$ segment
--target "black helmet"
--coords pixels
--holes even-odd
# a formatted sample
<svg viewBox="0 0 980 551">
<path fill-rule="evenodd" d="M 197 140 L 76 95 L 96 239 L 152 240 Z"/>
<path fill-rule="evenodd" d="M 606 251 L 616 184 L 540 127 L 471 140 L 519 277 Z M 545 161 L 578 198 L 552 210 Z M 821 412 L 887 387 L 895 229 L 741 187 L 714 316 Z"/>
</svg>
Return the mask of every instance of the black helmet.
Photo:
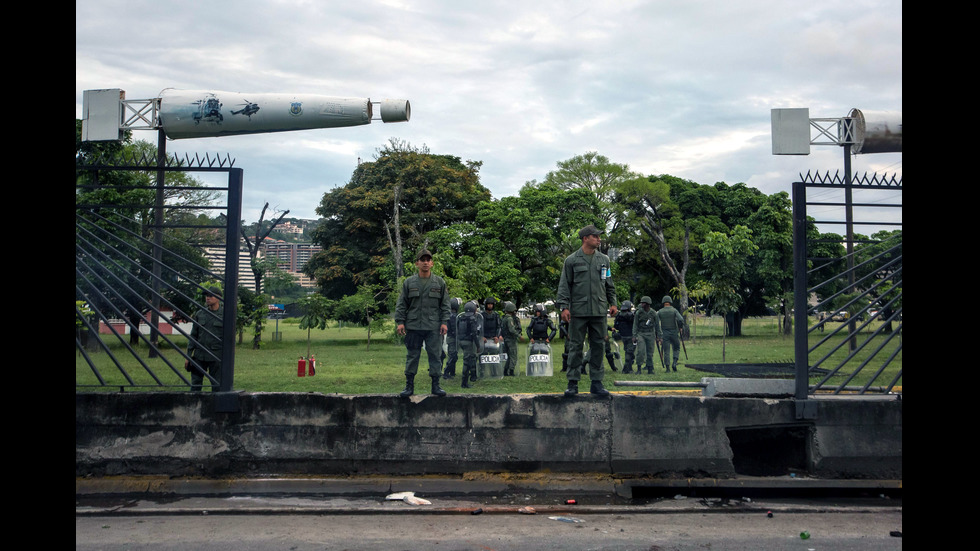
<svg viewBox="0 0 980 551">
<path fill-rule="evenodd" d="M 475 313 L 477 310 L 477 303 L 474 301 L 468 301 L 464 306 L 464 312 L 469 313 Z"/>
<path fill-rule="evenodd" d="M 462 299 L 460 298 L 455 298 L 455 297 L 451 299 L 450 303 L 450 307 L 453 312 L 458 312 L 459 308 L 462 303 Z"/>
<path fill-rule="evenodd" d="M 534 311 L 535 313 L 539 312 L 544 313 L 546 312 L 545 306 L 541 303 L 537 303 L 534 307 Z"/>
<path fill-rule="evenodd" d="M 622 303 L 621 308 L 622 310 L 627 311 L 631 310 L 633 308 L 633 304 L 628 300 L 627 300 Z"/>
<path fill-rule="evenodd" d="M 488 297 L 485 301 L 485 305 L 490 304 L 496 304 L 496 299 L 492 297 Z"/>
</svg>

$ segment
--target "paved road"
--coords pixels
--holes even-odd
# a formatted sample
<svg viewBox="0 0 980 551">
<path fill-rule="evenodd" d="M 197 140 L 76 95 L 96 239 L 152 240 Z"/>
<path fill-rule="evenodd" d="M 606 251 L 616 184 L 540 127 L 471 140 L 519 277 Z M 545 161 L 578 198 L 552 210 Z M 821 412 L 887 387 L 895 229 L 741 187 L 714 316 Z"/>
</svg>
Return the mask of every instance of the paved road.
<svg viewBox="0 0 980 551">
<path fill-rule="evenodd" d="M 426 549 L 490 551 L 569 550 L 713 550 L 901 550 L 902 538 L 889 535 L 891 531 L 901 530 L 902 516 L 898 511 L 853 513 L 784 513 L 769 518 L 762 514 L 728 513 L 682 513 L 662 515 L 621 513 L 566 516 L 579 522 L 555 520 L 546 515 L 294 515 L 225 515 L 76 517 L 76 550 L 216 550 L 241 551 L 279 549 L 294 551 L 317 550 L 405 550 Z M 800 538 L 801 531 L 808 531 L 809 539 Z"/>
<path fill-rule="evenodd" d="M 431 498 L 429 506 L 375 498 L 223 496 L 140 500 L 136 499 L 76 500 L 76 550 L 249 550 L 283 549 L 291 551 L 320 550 L 395 550 L 440 549 L 450 551 L 607 550 L 679 551 L 688 550 L 901 550 L 902 510 L 900 500 L 869 499 L 853 500 L 732 500 L 708 499 L 656 500 L 640 505 L 596 505 L 532 504 L 510 501 L 498 504 L 486 499 Z M 520 514 L 520 507 L 533 506 L 536 514 Z"/>
</svg>

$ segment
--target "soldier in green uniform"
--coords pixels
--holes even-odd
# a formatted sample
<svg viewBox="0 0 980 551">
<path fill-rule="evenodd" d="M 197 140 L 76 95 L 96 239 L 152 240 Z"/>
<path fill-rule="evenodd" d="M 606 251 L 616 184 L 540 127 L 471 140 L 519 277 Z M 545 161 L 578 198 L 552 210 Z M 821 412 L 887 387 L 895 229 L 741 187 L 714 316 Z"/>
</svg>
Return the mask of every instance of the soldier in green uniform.
<svg viewBox="0 0 980 551">
<path fill-rule="evenodd" d="M 503 352 L 507 354 L 507 359 L 504 371 L 504 376 L 514 376 L 517 363 L 518 353 L 518 343 L 522 330 L 520 321 L 516 313 L 516 307 L 513 302 L 508 301 L 504 303 L 504 315 L 502 320 L 501 333 L 503 340 Z"/>
<path fill-rule="evenodd" d="M 438 396 L 443 396 L 447 393 L 439 387 L 439 382 L 441 369 L 442 341 L 448 330 L 447 326 L 450 315 L 450 298 L 447 292 L 445 281 L 431 272 L 433 264 L 432 255 L 428 250 L 422 249 L 415 259 L 418 273 L 405 279 L 396 304 L 395 319 L 398 334 L 404 336 L 407 353 L 405 372 L 406 378 L 406 388 L 399 394 L 403 397 L 411 396 L 414 392 L 414 381 L 418 368 L 423 342 L 427 352 L 429 367 L 429 375 L 432 381 L 431 393 Z"/>
<path fill-rule="evenodd" d="M 456 331 L 457 319 L 462 302 L 462 298 L 451 298 L 450 303 L 451 314 L 447 328 L 446 342 L 447 346 L 445 355 L 446 361 L 442 377 L 446 379 L 454 378 L 456 374 L 456 367 L 458 359 L 458 352 Z"/>
<path fill-rule="evenodd" d="M 482 346 L 483 337 L 482 316 L 478 312 L 478 307 L 476 301 L 468 301 L 463 308 L 464 312 L 457 317 L 456 337 L 458 349 L 463 355 L 463 368 L 461 388 L 471 388 L 471 383 L 476 381 L 477 373 L 478 355 Z"/>
<path fill-rule="evenodd" d="M 635 313 L 633 320 L 633 342 L 637 344 L 641 342 L 644 346 L 640 348 L 643 352 L 637 359 L 637 373 L 641 373 L 644 363 L 648 373 L 653 373 L 656 339 L 659 334 L 658 321 L 656 315 L 656 311 L 651 308 L 652 300 L 649 296 L 642 296 L 641 304 Z"/>
<path fill-rule="evenodd" d="M 601 232 L 592 224 L 581 229 L 579 235 L 583 246 L 565 259 L 561 273 L 556 303 L 562 317 L 569 325 L 567 345 L 569 349 L 566 396 L 576 396 L 583 366 L 584 341 L 588 337 L 591 350 L 599 351 L 604 349 L 607 326 L 607 312 L 615 316 L 617 312 L 616 292 L 610 274 L 610 260 L 606 255 L 598 251 Z M 590 393 L 600 395 L 610 394 L 602 385 L 604 373 L 603 355 L 599 353 L 590 354 L 589 371 L 591 382 Z"/>
<path fill-rule="evenodd" d="M 635 355 L 633 335 L 633 327 L 634 315 L 631 301 L 627 300 L 622 303 L 619 314 L 615 317 L 614 324 L 614 328 L 623 342 L 624 363 L 623 375 L 631 373 Z"/>
<path fill-rule="evenodd" d="M 221 369 L 223 342 L 223 325 L 224 309 L 221 303 L 221 289 L 213 285 L 205 291 L 205 308 L 199 310 L 193 317 L 193 325 L 188 343 L 187 356 L 193 360 L 185 360 L 185 370 L 191 373 L 191 391 L 202 391 L 205 372 L 212 377 L 217 383 L 211 382 L 211 391 L 218 391 L 221 378 Z"/>
<path fill-rule="evenodd" d="M 684 326 L 684 318 L 676 309 L 671 306 L 671 297 L 665 295 L 662 300 L 663 308 L 657 311 L 658 325 L 658 342 L 662 342 L 665 361 L 671 358 L 669 366 L 665 366 L 667 371 L 677 371 L 676 367 L 680 356 L 680 332 Z"/>
</svg>

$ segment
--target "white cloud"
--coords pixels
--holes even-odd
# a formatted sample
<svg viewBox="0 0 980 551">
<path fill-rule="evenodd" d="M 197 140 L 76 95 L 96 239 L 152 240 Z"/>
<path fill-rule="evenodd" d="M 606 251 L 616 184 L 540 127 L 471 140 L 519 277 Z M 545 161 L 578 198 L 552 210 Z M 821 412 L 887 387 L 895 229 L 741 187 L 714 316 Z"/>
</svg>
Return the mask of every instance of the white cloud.
<svg viewBox="0 0 980 551">
<path fill-rule="evenodd" d="M 392 137 L 468 160 L 484 161 L 480 178 L 496 197 L 514 194 L 526 180 L 541 179 L 561 160 L 593 150 L 644 173 L 667 173 L 704 184 L 745 182 L 769 193 L 783 189 L 807 169 L 835 170 L 841 165 L 839 150 L 816 151 L 807 158 L 772 157 L 768 134 L 770 109 L 777 107 L 810 107 L 811 117 L 843 117 L 852 109 L 902 111 L 902 6 L 899 0 L 835 0 L 806 4 L 776 0 L 612 1 L 598 4 L 577 0 L 532 2 L 508 0 L 468 3 L 445 0 L 368 0 L 347 4 L 292 0 L 190 1 L 96 0 L 76 4 L 76 116 L 80 115 L 82 90 L 122 87 L 130 98 L 151 98 L 167 87 L 252 92 L 284 92 L 411 100 L 412 122 L 343 129 L 172 142 L 168 150 L 230 154 L 246 174 L 246 218 L 272 196 L 297 203 L 283 206 L 296 215 L 312 217 L 324 191 L 347 182 L 358 157 L 368 159 Z M 901 154 L 879 163 L 869 155 L 856 158 L 857 166 L 901 172 Z"/>
</svg>

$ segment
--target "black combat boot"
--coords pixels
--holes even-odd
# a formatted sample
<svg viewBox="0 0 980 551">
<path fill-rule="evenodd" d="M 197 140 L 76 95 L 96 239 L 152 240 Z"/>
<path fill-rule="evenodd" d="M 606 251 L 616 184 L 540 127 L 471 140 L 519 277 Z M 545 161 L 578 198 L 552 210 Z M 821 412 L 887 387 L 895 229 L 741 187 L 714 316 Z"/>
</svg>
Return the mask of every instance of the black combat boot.
<svg viewBox="0 0 980 551">
<path fill-rule="evenodd" d="M 590 393 L 596 395 L 603 396 L 607 396 L 610 394 L 608 390 L 604 388 L 601 381 L 593 380 L 590 387 Z"/>
<path fill-rule="evenodd" d="M 406 386 L 400 394 L 400 397 L 404 398 L 412 396 L 414 393 L 414 377 L 410 375 L 406 375 Z"/>
<path fill-rule="evenodd" d="M 432 381 L 431 394 L 438 396 L 446 396 L 446 391 L 440 388 L 439 382 L 440 378 L 439 376 L 431 377 Z"/>
<path fill-rule="evenodd" d="M 578 394 L 578 381 L 570 380 L 568 382 L 568 386 L 564 393 L 565 396 L 574 396 Z"/>
<path fill-rule="evenodd" d="M 470 381 L 470 374 L 468 369 L 464 367 L 462 375 L 462 379 L 461 388 L 471 388 Z"/>
</svg>

